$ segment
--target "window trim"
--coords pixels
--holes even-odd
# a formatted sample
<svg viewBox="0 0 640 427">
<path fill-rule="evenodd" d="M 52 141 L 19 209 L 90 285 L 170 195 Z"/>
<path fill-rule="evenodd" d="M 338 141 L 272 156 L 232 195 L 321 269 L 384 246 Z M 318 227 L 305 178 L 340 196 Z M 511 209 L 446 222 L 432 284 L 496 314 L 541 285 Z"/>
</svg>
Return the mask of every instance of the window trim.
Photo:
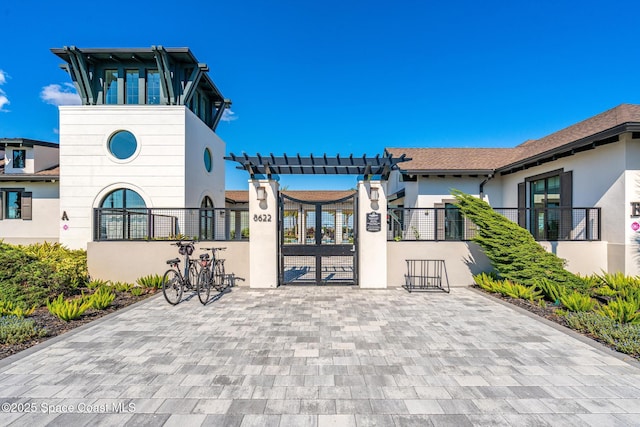
<svg viewBox="0 0 640 427">
<path fill-rule="evenodd" d="M 105 151 L 110 159 L 114 162 L 123 164 L 128 163 L 134 160 L 139 154 L 141 150 L 141 143 L 135 133 L 127 129 L 119 128 L 107 134 L 106 140 L 104 144 Z M 132 135 L 136 143 L 136 147 L 133 153 L 129 157 L 123 158 L 119 158 L 112 152 L 111 148 L 111 144 L 113 137 L 122 132 L 127 132 Z"/>
</svg>

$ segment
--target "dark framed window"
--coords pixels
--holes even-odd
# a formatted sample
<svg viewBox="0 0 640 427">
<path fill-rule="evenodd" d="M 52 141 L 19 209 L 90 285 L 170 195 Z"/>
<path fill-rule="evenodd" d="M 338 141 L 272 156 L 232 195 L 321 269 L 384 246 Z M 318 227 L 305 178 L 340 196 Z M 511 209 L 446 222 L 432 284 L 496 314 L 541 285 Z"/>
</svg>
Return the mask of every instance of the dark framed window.
<svg viewBox="0 0 640 427">
<path fill-rule="evenodd" d="M 526 204 L 529 209 L 528 229 L 536 239 L 553 241 L 567 239 L 572 229 L 572 171 L 566 172 L 561 169 L 527 178 L 524 185 L 519 185 L 519 207 L 523 213 Z M 519 214 L 519 222 L 521 226 L 526 222 L 526 218 Z"/>
<path fill-rule="evenodd" d="M 109 138 L 108 145 L 108 149 L 111 154 L 118 159 L 125 160 L 131 157 L 136 152 L 138 145 L 136 138 L 131 132 L 122 130 L 116 132 Z"/>
<path fill-rule="evenodd" d="M 146 103 L 151 105 L 160 104 L 160 77 L 159 70 L 151 69 L 147 70 L 146 77 L 146 96 L 147 98 Z"/>
<path fill-rule="evenodd" d="M 105 70 L 104 87 L 104 100 L 105 104 L 118 104 L 118 70 L 111 69 Z"/>
<path fill-rule="evenodd" d="M 26 160 L 26 150 L 21 149 L 15 150 L 14 148 L 12 158 L 12 167 L 18 169 L 20 169 L 25 168 Z"/>
<path fill-rule="evenodd" d="M 15 219 L 32 220 L 32 193 L 24 191 L 24 189 L 8 188 L 0 189 L 0 219 Z"/>
<path fill-rule="evenodd" d="M 126 90 L 126 104 L 139 104 L 139 70 L 126 70 L 125 88 Z"/>
</svg>

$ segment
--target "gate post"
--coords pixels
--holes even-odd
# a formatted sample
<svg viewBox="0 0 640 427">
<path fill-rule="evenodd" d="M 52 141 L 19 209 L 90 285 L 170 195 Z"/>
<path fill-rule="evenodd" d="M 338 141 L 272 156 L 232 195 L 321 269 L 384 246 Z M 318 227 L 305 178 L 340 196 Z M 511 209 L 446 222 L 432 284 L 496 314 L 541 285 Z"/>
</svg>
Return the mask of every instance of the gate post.
<svg viewBox="0 0 640 427">
<path fill-rule="evenodd" d="M 278 220 L 278 191 L 279 185 L 277 181 L 268 179 L 254 179 L 249 181 L 249 261 L 250 265 L 249 272 L 250 288 L 276 288 L 278 284 L 278 268 L 279 264 L 278 253 Z"/>
<path fill-rule="evenodd" d="M 358 230 L 357 241 L 358 279 L 360 288 L 387 288 L 387 244 L 386 233 L 387 203 L 384 188 L 380 180 L 372 181 L 358 181 Z"/>
</svg>

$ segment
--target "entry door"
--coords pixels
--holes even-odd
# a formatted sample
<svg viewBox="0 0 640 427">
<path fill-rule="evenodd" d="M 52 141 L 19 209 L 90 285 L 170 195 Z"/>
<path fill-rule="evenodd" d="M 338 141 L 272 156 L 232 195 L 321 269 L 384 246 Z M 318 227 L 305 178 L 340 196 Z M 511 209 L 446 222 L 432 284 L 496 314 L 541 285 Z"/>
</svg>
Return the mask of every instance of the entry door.
<svg viewBox="0 0 640 427">
<path fill-rule="evenodd" d="M 357 280 L 357 271 L 356 200 L 355 195 L 333 201 L 313 202 L 302 201 L 282 194 L 280 200 L 280 284 L 339 285 L 354 285 Z"/>
</svg>

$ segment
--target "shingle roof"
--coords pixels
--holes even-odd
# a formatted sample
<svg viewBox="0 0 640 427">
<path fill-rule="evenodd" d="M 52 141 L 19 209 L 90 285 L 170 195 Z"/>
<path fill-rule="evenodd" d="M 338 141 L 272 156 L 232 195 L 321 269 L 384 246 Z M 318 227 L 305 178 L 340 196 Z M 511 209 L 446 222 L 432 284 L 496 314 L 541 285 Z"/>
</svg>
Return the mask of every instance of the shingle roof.
<svg viewBox="0 0 640 427">
<path fill-rule="evenodd" d="M 625 123 L 640 122 L 640 105 L 630 104 L 623 104 L 549 135 L 537 140 L 529 140 L 517 146 L 526 150 L 524 153 L 527 157 L 542 153 L 550 150 L 593 135 Z"/>
<path fill-rule="evenodd" d="M 632 123 L 640 123 L 640 105 L 630 104 L 623 104 L 537 140 L 529 140 L 513 148 L 386 148 L 395 157 L 405 154 L 414 160 L 400 164 L 400 169 L 409 172 L 414 171 L 451 173 L 477 171 L 477 172 L 498 170 L 509 165 L 513 165 L 543 154 L 571 146 L 575 143 L 587 138 L 592 137 L 621 125 Z"/>
<path fill-rule="evenodd" d="M 515 160 L 520 150 L 512 148 L 387 148 L 386 150 L 395 157 L 405 154 L 413 160 L 399 164 L 400 169 L 406 171 L 431 171 L 435 172 L 442 171 L 461 171 L 474 172 L 491 171 L 502 165 Z"/>
</svg>

